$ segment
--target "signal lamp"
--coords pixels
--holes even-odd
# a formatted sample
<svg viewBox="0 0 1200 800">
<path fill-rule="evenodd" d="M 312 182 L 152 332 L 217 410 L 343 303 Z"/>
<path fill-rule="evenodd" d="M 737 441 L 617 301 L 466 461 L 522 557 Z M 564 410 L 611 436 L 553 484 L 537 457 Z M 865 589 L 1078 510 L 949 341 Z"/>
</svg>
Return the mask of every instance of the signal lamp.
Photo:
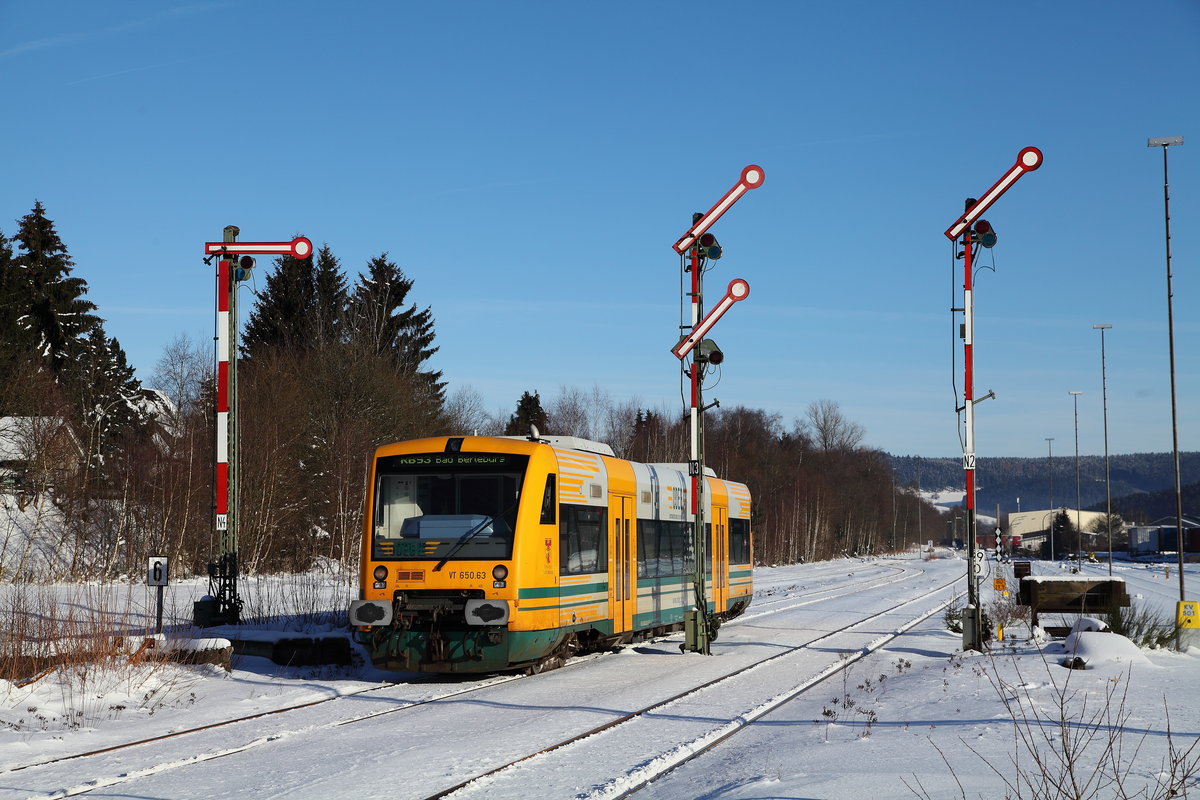
<svg viewBox="0 0 1200 800">
<path fill-rule="evenodd" d="M 720 365 L 724 359 L 723 353 L 712 339 L 703 339 L 699 346 L 696 360 L 701 363 L 708 363 L 714 365 Z"/>
<path fill-rule="evenodd" d="M 376 581 L 384 581 L 387 577 L 387 570 L 386 566 L 380 565 L 373 570 L 373 576 Z"/>
<path fill-rule="evenodd" d="M 697 243 L 699 254 L 702 258 L 717 259 L 721 258 L 723 252 L 721 247 L 712 233 L 706 232 L 699 237 Z"/>
<path fill-rule="evenodd" d="M 991 224 L 985 220 L 981 219 L 974 224 L 974 232 L 979 239 L 980 243 L 986 248 L 991 248 L 997 243 L 997 236 Z"/>
<path fill-rule="evenodd" d="M 506 566 L 502 565 L 496 565 L 491 572 L 495 581 L 504 581 L 508 574 L 508 570 Z"/>
<path fill-rule="evenodd" d="M 256 262 L 254 258 L 247 255 L 243 255 L 239 259 L 234 271 L 235 280 L 241 282 L 247 279 Z"/>
</svg>

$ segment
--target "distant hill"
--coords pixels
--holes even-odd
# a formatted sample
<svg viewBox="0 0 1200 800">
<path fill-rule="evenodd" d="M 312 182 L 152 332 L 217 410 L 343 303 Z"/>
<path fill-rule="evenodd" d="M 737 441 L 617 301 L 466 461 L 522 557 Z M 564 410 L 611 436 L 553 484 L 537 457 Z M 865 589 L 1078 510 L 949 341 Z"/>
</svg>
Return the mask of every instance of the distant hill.
<svg viewBox="0 0 1200 800">
<path fill-rule="evenodd" d="M 1075 460 L 1073 454 L 1067 456 L 1056 455 L 1053 459 L 1005 457 L 978 459 L 976 472 L 978 512 L 993 515 L 999 503 L 1001 513 L 1018 511 L 1018 503 L 1024 511 L 1063 505 L 1074 507 L 1076 495 Z M 1139 453 L 1110 456 L 1111 489 L 1115 511 L 1131 521 L 1149 514 L 1151 519 L 1174 514 L 1174 475 L 1172 453 Z M 929 458 L 910 456 L 888 456 L 898 485 L 915 486 L 918 480 L 922 489 L 963 488 L 964 480 L 961 458 Z M 1103 510 L 1106 501 L 1104 456 L 1081 456 L 1079 460 L 1079 497 L 1083 509 Z M 1184 514 L 1200 514 L 1200 490 L 1193 487 L 1200 472 L 1200 452 L 1180 453 L 1182 481 L 1192 493 L 1184 492 Z M 1170 499 L 1169 510 L 1158 512 L 1158 500 L 1145 497 L 1164 491 Z M 1053 504 L 1049 497 L 1051 469 L 1053 480 Z"/>
<path fill-rule="evenodd" d="M 1113 512 L 1120 515 L 1124 520 L 1136 524 L 1147 524 L 1165 517 L 1175 518 L 1176 509 L 1174 485 L 1169 488 L 1149 493 L 1141 493 L 1113 499 Z M 1184 516 L 1195 518 L 1200 510 L 1200 482 L 1181 485 L 1181 503 Z M 1102 501 L 1088 510 L 1104 511 L 1106 502 Z"/>
</svg>

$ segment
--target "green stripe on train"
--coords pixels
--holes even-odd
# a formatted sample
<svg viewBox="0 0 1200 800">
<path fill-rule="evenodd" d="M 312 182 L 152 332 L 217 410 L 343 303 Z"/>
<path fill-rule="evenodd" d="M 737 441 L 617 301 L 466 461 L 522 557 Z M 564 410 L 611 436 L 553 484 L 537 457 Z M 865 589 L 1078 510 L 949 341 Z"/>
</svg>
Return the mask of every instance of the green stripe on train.
<svg viewBox="0 0 1200 800">
<path fill-rule="evenodd" d="M 518 589 L 518 599 L 540 599 L 572 596 L 586 594 L 607 593 L 609 586 L 607 582 L 593 583 L 559 587 L 523 588 Z"/>
</svg>

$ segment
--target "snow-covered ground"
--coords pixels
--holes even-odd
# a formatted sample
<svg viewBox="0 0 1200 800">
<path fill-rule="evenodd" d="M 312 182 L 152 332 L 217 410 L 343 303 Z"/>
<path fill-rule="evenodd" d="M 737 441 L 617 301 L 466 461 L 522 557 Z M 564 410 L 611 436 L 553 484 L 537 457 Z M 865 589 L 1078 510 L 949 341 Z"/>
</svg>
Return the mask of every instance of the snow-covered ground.
<svg viewBox="0 0 1200 800">
<path fill-rule="evenodd" d="M 883 791 L 894 797 L 981 797 L 1036 796 L 1029 782 L 1064 780 L 1058 753 L 1080 751 L 1072 760 L 1077 780 L 1095 782 L 1079 796 L 1118 797 L 1115 786 L 1094 783 L 1120 779 L 1129 794 L 1167 779 L 1171 750 L 1182 751 L 1200 742 L 1199 651 L 1136 650 L 1110 633 L 1084 633 L 1076 644 L 1089 669 L 1064 669 L 1065 642 L 1031 639 L 1028 627 L 1012 622 L 988 655 L 960 652 L 961 636 L 945 630 L 943 608 L 965 591 L 965 562 L 954 557 L 925 561 L 915 556 L 867 561 L 847 560 L 756 570 L 756 601 L 743 617 L 723 627 L 709 657 L 679 651 L 679 637 L 632 645 L 618 653 L 589 657 L 540 676 L 433 679 L 356 667 L 285 668 L 252 656 L 235 658 L 234 669 L 145 664 L 116 671 L 75 670 L 52 673 L 23 687 L 0 682 L 0 798 L 145 798 L 425 798 L 464 783 L 452 796 L 464 798 L 618 798 L 649 780 L 634 796 L 654 798 L 858 798 Z M 133 626 L 153 625 L 153 597 L 144 587 L 46 588 L 37 597 L 111 609 Z M 1173 568 L 1117 563 L 1114 573 L 1125 580 L 1136 604 L 1172 614 L 1179 584 Z M 302 592 L 312 617 L 345 601 L 345 581 L 311 576 L 267 581 L 264 596 Z M 182 635 L 203 583 L 187 580 L 171 585 L 166 616 L 170 635 Z M 993 603 L 992 578 L 1006 576 L 1007 566 L 990 563 L 982 598 Z M 536 755 L 570 737 L 612 724 L 582 740 Z M 1060 574 L 1056 566 L 1034 561 L 1035 574 Z M 527 755 L 532 757 L 487 777 L 470 780 Z M 1088 575 L 1106 576 L 1108 565 L 1084 565 Z M 1190 566 L 1185 579 L 1193 587 L 1200 571 Z M 0 586 L 10 607 L 13 588 Z"/>
</svg>

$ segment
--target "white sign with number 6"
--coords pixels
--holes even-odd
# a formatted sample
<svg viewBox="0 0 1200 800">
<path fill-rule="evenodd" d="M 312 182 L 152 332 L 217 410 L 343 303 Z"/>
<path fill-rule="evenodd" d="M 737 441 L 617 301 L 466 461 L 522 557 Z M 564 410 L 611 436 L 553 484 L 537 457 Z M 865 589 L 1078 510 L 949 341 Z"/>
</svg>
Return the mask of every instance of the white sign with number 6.
<svg viewBox="0 0 1200 800">
<path fill-rule="evenodd" d="M 146 585 L 151 586 L 164 586 L 168 585 L 169 570 L 169 558 L 162 556 L 148 556 Z"/>
</svg>

